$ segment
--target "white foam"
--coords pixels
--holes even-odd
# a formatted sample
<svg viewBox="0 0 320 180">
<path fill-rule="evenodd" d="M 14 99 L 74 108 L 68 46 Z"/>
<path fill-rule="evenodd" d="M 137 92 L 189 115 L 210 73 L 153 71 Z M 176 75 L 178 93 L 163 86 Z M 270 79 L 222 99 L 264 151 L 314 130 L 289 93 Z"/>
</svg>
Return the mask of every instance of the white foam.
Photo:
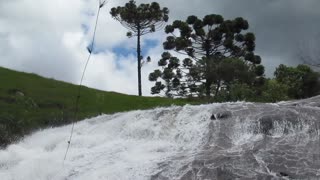
<svg viewBox="0 0 320 180">
<path fill-rule="evenodd" d="M 255 105 L 252 103 L 237 102 L 239 103 L 212 104 L 208 105 L 161 108 L 144 111 L 136 111 L 111 115 L 106 115 L 82 121 L 75 124 L 73 137 L 67 159 L 63 162 L 71 127 L 70 125 L 58 128 L 48 129 L 37 132 L 18 143 L 11 145 L 6 149 L 0 151 L 0 174 L 1 180 L 90 180 L 110 179 L 115 180 L 148 179 L 159 170 L 159 163 L 162 163 L 175 156 L 184 155 L 186 161 L 191 161 L 193 155 L 207 145 L 210 136 L 214 137 L 219 133 L 224 133 L 232 140 L 233 150 L 241 149 L 241 145 L 251 141 L 258 141 L 263 137 L 252 132 L 252 121 L 250 114 L 241 114 L 241 119 L 233 119 L 227 128 L 220 127 L 220 121 L 210 119 L 213 113 L 223 110 L 227 110 L 233 113 L 242 109 L 246 110 Z M 211 123 L 215 126 L 213 130 L 209 128 Z"/>
<path fill-rule="evenodd" d="M 201 140 L 205 134 L 206 128 L 211 119 L 202 117 L 204 113 L 200 113 L 197 107 L 186 106 L 184 107 L 173 107 L 165 109 L 162 108 L 148 111 L 137 111 L 112 115 L 107 115 L 83 121 L 75 124 L 73 137 L 68 155 L 66 160 L 63 165 L 63 159 L 66 148 L 71 126 L 67 126 L 40 131 L 26 138 L 21 142 L 10 146 L 5 150 L 0 150 L 0 178 L 6 180 L 42 180 L 46 179 L 59 180 L 70 179 L 85 180 L 89 179 L 93 180 L 104 179 L 149 179 L 151 174 L 155 172 L 158 164 L 162 162 L 167 158 L 182 151 L 193 151 L 202 143 Z"/>
</svg>

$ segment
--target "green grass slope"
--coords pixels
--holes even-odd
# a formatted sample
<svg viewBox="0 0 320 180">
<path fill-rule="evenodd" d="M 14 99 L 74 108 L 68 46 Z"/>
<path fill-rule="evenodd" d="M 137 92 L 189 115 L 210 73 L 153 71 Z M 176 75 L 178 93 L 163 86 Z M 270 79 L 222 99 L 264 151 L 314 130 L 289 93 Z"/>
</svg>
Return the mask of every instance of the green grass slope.
<svg viewBox="0 0 320 180">
<path fill-rule="evenodd" d="M 71 84 L 42 77 L 35 74 L 14 71 L 0 67 L 0 147 L 18 139 L 24 135 L 29 133 L 37 129 L 53 126 L 57 126 L 69 123 L 74 120 L 75 102 L 77 94 L 78 86 Z M 141 97 L 111 92 L 106 92 L 82 86 L 79 102 L 79 109 L 78 120 L 98 115 L 104 113 L 111 113 L 141 109 L 147 109 L 161 106 L 178 105 L 182 105 L 188 103 L 193 103 L 183 99 L 172 99 L 157 97 Z"/>
</svg>

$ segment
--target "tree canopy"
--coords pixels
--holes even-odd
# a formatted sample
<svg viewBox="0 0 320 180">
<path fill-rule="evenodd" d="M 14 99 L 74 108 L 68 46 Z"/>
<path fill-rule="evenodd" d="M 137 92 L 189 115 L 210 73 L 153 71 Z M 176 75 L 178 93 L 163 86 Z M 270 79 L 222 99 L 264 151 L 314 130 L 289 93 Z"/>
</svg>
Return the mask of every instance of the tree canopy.
<svg viewBox="0 0 320 180">
<path fill-rule="evenodd" d="M 282 64 L 280 65 L 279 65 L 274 74 L 275 75 L 275 79 L 280 83 L 286 85 L 288 88 L 288 96 L 291 98 L 298 99 L 310 97 L 315 95 L 319 93 L 320 87 L 319 80 L 319 73 L 315 72 L 309 67 L 306 65 L 299 65 L 296 67 L 288 67 Z"/>
<path fill-rule="evenodd" d="M 135 0 L 131 0 L 123 6 L 113 7 L 110 12 L 111 16 L 122 24 L 126 28 L 130 31 L 127 34 L 128 37 L 137 36 L 137 46 L 138 78 L 138 93 L 140 97 L 142 95 L 141 84 L 141 63 L 142 59 L 140 43 L 140 37 L 145 34 L 154 32 L 162 28 L 165 22 L 167 22 L 169 18 L 168 16 L 169 12 L 168 8 L 165 7 L 161 9 L 160 5 L 156 2 L 152 2 L 151 4 L 141 4 L 137 6 Z"/>
<path fill-rule="evenodd" d="M 149 80 L 155 82 L 154 86 L 150 89 L 152 94 L 164 94 L 168 97 L 205 97 L 209 100 L 224 101 L 233 101 L 242 100 L 275 102 L 279 100 L 296 99 L 310 97 L 319 93 L 320 86 L 319 81 L 319 73 L 315 72 L 306 65 L 300 65 L 296 67 L 288 67 L 284 65 L 280 65 L 275 72 L 275 78 L 267 79 L 264 74 L 265 70 L 259 55 L 255 54 L 256 40 L 254 33 L 248 32 L 249 26 L 248 21 L 240 17 L 229 20 L 224 19 L 221 15 L 215 14 L 210 14 L 200 18 L 194 15 L 189 16 L 185 21 L 180 20 L 176 20 L 165 27 L 165 33 L 168 35 L 163 43 L 164 51 L 158 61 L 159 68 L 149 74 Z M 169 18 L 169 11 L 167 7 L 161 8 L 157 2 L 137 5 L 134 0 L 131 0 L 122 7 L 118 6 L 111 9 L 110 14 L 125 27 L 130 31 L 126 34 L 129 37 L 137 36 L 138 87 L 138 91 L 140 96 L 142 95 L 141 88 L 141 69 L 143 56 L 141 54 L 140 39 L 143 35 L 154 32 L 164 27 Z M 304 55 L 302 59 L 306 61 L 310 62 L 310 57 Z M 309 64 L 310 65 L 317 66 L 317 64 Z"/>
<path fill-rule="evenodd" d="M 218 92 L 232 81 L 237 81 L 251 84 L 255 82 L 257 76 L 263 76 L 264 72 L 263 66 L 259 65 L 261 62 L 261 57 L 254 54 L 255 46 L 255 37 L 253 33 L 249 32 L 242 32 L 248 29 L 249 25 L 247 21 L 240 17 L 230 20 L 225 20 L 221 15 L 211 14 L 200 19 L 193 15 L 188 17 L 186 21 L 176 20 L 170 25 L 166 25 L 165 32 L 169 35 L 163 44 L 164 50 L 172 50 L 177 53 L 185 55 L 185 59 L 181 60 L 169 52 L 164 52 L 158 64 L 162 69 L 156 70 L 148 76 L 150 81 L 155 81 L 155 85 L 151 90 L 151 94 L 157 94 L 164 90 L 167 96 L 201 96 L 205 95 L 208 97 L 217 96 Z"/>
</svg>

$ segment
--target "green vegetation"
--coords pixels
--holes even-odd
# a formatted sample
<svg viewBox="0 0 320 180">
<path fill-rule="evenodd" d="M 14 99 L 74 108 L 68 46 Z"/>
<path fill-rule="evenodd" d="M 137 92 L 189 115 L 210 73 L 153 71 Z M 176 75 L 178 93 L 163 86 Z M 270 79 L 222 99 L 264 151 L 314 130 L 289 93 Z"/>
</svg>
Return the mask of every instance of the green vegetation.
<svg viewBox="0 0 320 180">
<path fill-rule="evenodd" d="M 305 65 L 299 65 L 296 67 L 288 67 L 282 64 L 276 69 L 276 70 L 274 74 L 277 81 L 287 87 L 288 95 L 291 98 L 298 99 L 310 97 L 318 94 L 319 92 L 319 73 L 315 72 L 309 67 Z"/>
<path fill-rule="evenodd" d="M 112 8 L 110 12 L 111 16 L 118 21 L 125 27 L 130 31 L 127 34 L 128 37 L 137 36 L 137 59 L 138 65 L 137 70 L 138 68 L 138 96 L 142 96 L 141 72 L 142 63 L 143 57 L 141 54 L 140 40 L 143 35 L 154 32 L 157 30 L 161 29 L 162 25 L 167 22 L 169 18 L 168 13 L 169 15 L 169 10 L 165 7 L 161 9 L 157 2 L 153 2 L 150 4 L 141 4 L 137 7 L 135 0 L 131 0 L 122 7 L 120 6 Z M 150 61 L 150 57 L 148 57 L 146 61 Z"/>
<path fill-rule="evenodd" d="M 283 100 L 307 98 L 319 94 L 320 90 L 319 73 L 315 72 L 309 67 L 305 65 L 299 65 L 296 67 L 288 67 L 284 65 L 280 65 L 274 73 L 275 79 L 267 79 L 264 74 L 264 66 L 259 64 L 262 62 L 260 56 L 254 54 L 255 46 L 255 37 L 253 33 L 245 31 L 249 28 L 248 22 L 240 17 L 230 20 L 224 20 L 222 15 L 210 14 L 201 19 L 195 16 L 189 16 L 186 21 L 175 20 L 171 25 L 167 25 L 165 29 L 165 33 L 170 34 L 167 38 L 163 45 L 164 50 L 158 63 L 159 69 L 154 70 L 149 76 L 149 80 L 155 82 L 155 86 L 151 88 L 151 94 L 163 94 L 168 97 L 192 97 L 204 100 L 208 102 L 244 101 L 263 102 L 275 102 Z M 181 60 L 177 57 L 172 55 L 170 51 L 185 55 L 185 59 Z"/>
<path fill-rule="evenodd" d="M 276 69 L 274 73 L 275 77 L 263 80 L 260 85 L 254 86 L 248 86 L 247 84 L 236 82 L 231 83 L 229 88 L 220 88 L 220 94 L 214 99 L 219 102 L 232 101 L 237 101 L 242 100 L 254 102 L 275 102 L 287 100 L 297 99 L 301 99 L 311 97 L 320 94 L 320 80 L 319 82 L 320 74 L 314 71 L 309 67 L 305 65 L 299 65 L 296 67 L 290 67 L 280 64 Z"/>
<path fill-rule="evenodd" d="M 55 80 L 41 77 L 35 74 L 26 73 L 13 71 L 5 68 L 0 68 L 0 141 L 0 145 L 4 145 L 18 139 L 22 136 L 31 132 L 37 129 L 42 128 L 61 125 L 69 123 L 74 119 L 75 106 L 75 102 L 77 94 L 78 86 Z M 78 120 L 98 115 L 102 113 L 112 113 L 140 109 L 147 109 L 160 106 L 181 105 L 188 103 L 195 103 L 184 99 L 172 99 L 157 97 L 141 97 L 128 95 L 112 92 L 106 92 L 84 87 L 81 90 Z"/>
<path fill-rule="evenodd" d="M 255 46 L 255 37 L 253 33 L 245 31 L 249 28 L 248 22 L 240 17 L 230 20 L 225 20 L 221 15 L 212 14 L 204 16 L 201 20 L 195 16 L 189 16 L 186 21 L 175 20 L 171 25 L 166 25 L 165 32 L 169 35 L 163 45 L 164 50 L 171 50 L 187 56 L 181 62 L 179 58 L 173 56 L 168 52 L 164 52 L 158 64 L 162 69 L 155 70 L 149 77 L 149 81 L 155 81 L 155 85 L 151 90 L 152 94 L 158 94 L 163 91 L 167 97 L 180 96 L 184 97 L 191 96 L 202 97 L 206 96 L 207 99 L 218 96 L 223 89 L 230 89 L 231 83 L 244 83 L 250 86 L 255 85 L 263 78 L 264 70 L 263 66 L 259 65 L 262 62 L 260 56 L 254 54 Z"/>
</svg>

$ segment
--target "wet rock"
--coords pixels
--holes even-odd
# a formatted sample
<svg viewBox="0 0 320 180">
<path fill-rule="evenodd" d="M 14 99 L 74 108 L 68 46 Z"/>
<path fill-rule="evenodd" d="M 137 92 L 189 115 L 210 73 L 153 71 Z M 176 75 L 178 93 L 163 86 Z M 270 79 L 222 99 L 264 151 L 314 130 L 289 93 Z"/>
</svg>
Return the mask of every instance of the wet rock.
<svg viewBox="0 0 320 180">
<path fill-rule="evenodd" d="M 219 167 L 221 168 L 217 168 L 216 171 L 216 179 L 232 180 L 238 178 L 231 170 L 224 167 Z"/>
<path fill-rule="evenodd" d="M 191 164 L 192 167 L 195 168 L 199 169 L 200 168 L 204 166 L 204 160 L 194 160 Z"/>
<path fill-rule="evenodd" d="M 229 111 L 223 111 L 225 112 L 220 112 L 215 114 L 211 114 L 213 115 L 210 117 L 211 120 L 224 119 L 230 118 L 232 115 L 233 114 Z"/>
<path fill-rule="evenodd" d="M 194 175 L 195 176 L 193 172 L 194 171 L 189 170 L 188 172 L 184 174 L 181 178 L 178 179 L 183 180 L 194 180 L 195 179 Z"/>
<path fill-rule="evenodd" d="M 260 133 L 267 135 L 271 135 L 271 130 L 274 128 L 273 123 L 273 118 L 270 116 L 265 116 L 260 119 L 259 120 L 260 127 L 259 128 Z"/>
<path fill-rule="evenodd" d="M 151 176 L 150 179 L 151 180 L 169 180 L 169 178 L 167 177 L 163 177 L 165 176 L 161 175 L 161 172 L 156 174 Z"/>
<path fill-rule="evenodd" d="M 280 174 L 279 172 L 280 176 L 288 177 L 289 175 L 288 174 L 284 172 L 280 172 Z"/>
<path fill-rule="evenodd" d="M 205 168 L 201 168 L 197 175 L 197 178 L 200 179 L 212 179 L 215 175 L 215 171 L 212 169 L 211 169 L 204 167 Z"/>
</svg>

